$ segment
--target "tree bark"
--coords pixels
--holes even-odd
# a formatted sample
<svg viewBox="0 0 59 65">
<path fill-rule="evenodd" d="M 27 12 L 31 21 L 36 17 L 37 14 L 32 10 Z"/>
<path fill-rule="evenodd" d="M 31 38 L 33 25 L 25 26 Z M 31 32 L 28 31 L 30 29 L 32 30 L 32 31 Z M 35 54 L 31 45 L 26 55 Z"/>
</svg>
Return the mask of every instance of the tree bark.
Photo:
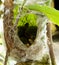
<svg viewBox="0 0 59 65">
<path fill-rule="evenodd" d="M 14 41 L 12 34 L 13 36 L 12 26 L 13 26 L 12 22 L 13 12 L 13 1 L 11 0 L 5 0 L 4 3 L 5 8 L 4 9 L 4 19 L 3 23 L 4 29 L 4 36 L 6 44 L 7 49 L 6 53 L 5 64 L 3 65 L 7 65 L 7 61 L 8 57 L 7 55 L 9 55 L 9 53 L 13 47 Z"/>
</svg>

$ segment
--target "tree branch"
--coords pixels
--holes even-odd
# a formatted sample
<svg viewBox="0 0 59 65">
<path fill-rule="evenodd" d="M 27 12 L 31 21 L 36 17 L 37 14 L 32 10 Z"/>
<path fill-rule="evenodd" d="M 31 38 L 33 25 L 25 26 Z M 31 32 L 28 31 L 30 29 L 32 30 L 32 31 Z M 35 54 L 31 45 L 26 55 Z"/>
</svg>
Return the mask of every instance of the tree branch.
<svg viewBox="0 0 59 65">
<path fill-rule="evenodd" d="M 50 56 L 52 65 L 56 65 L 55 57 L 53 48 L 52 43 L 52 38 L 51 27 L 50 28 L 51 24 L 52 23 L 48 23 L 47 26 L 47 31 L 48 41 L 47 45 L 48 44 Z"/>
</svg>

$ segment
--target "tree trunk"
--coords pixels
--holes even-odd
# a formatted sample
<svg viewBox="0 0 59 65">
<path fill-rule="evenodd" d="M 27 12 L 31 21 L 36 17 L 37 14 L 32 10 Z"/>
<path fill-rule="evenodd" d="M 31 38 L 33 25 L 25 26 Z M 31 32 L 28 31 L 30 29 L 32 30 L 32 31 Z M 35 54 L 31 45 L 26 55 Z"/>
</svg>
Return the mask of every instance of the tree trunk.
<svg viewBox="0 0 59 65">
<path fill-rule="evenodd" d="M 4 27 L 4 36 L 6 44 L 7 49 L 6 53 L 5 64 L 4 65 L 8 64 L 7 63 L 8 56 L 10 52 L 14 45 L 12 44 L 14 44 L 14 40 L 12 34 L 13 36 L 12 26 L 13 26 L 12 22 L 13 18 L 12 20 L 13 14 L 13 1 L 11 0 L 5 0 L 4 3 L 5 8 L 4 9 L 4 19 L 3 23 Z"/>
</svg>

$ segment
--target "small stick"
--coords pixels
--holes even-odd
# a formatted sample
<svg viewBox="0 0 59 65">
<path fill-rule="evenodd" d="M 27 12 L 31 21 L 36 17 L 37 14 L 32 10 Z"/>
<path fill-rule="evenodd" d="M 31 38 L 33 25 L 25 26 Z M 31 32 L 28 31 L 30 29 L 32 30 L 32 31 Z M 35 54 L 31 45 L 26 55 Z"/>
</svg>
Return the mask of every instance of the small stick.
<svg viewBox="0 0 59 65">
<path fill-rule="evenodd" d="M 9 51 L 7 49 L 6 53 L 4 65 L 8 65 L 7 64 L 9 53 Z"/>
<path fill-rule="evenodd" d="M 52 65 L 56 65 L 55 57 L 53 48 L 52 43 L 52 36 L 51 27 L 51 23 L 48 23 L 47 26 L 47 31 L 48 41 L 47 45 L 48 44 L 50 56 Z"/>
</svg>

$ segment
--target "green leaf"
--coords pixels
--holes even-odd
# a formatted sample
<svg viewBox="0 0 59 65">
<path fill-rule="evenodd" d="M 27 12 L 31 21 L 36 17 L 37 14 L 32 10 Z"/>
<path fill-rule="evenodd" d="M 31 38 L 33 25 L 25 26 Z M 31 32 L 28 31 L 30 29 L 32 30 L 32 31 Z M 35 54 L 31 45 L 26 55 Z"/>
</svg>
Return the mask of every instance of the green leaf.
<svg viewBox="0 0 59 65">
<path fill-rule="evenodd" d="M 51 21 L 52 22 L 55 24 L 59 26 L 59 11 L 58 11 L 55 9 L 51 7 L 45 5 L 33 4 L 34 5 L 30 5 L 26 6 L 28 9 L 36 11 L 41 12 L 47 16 Z"/>
<path fill-rule="evenodd" d="M 29 13 L 30 14 L 25 14 L 27 15 L 23 16 L 20 18 L 17 26 L 24 26 L 27 22 L 29 25 L 30 26 L 37 26 L 36 18 L 37 20 L 37 18 L 35 14 Z"/>
</svg>

